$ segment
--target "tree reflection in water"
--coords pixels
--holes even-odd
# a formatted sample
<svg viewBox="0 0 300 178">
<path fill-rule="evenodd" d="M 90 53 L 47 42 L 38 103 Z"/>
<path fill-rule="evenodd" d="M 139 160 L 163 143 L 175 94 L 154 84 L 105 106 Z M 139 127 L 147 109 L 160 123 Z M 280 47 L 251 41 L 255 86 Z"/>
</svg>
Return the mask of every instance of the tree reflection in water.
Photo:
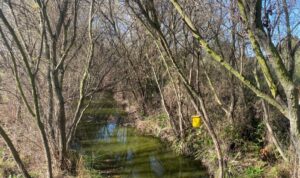
<svg viewBox="0 0 300 178">
<path fill-rule="evenodd" d="M 139 135 L 133 128 L 120 126 L 123 119 L 119 118 L 114 121 L 96 122 L 82 122 L 76 134 L 77 143 L 76 147 L 81 154 L 85 155 L 87 164 L 92 168 L 100 171 L 103 176 L 117 176 L 127 178 L 177 178 L 198 178 L 209 177 L 203 167 L 201 167 L 200 163 L 177 155 L 168 149 L 156 138 Z"/>
</svg>

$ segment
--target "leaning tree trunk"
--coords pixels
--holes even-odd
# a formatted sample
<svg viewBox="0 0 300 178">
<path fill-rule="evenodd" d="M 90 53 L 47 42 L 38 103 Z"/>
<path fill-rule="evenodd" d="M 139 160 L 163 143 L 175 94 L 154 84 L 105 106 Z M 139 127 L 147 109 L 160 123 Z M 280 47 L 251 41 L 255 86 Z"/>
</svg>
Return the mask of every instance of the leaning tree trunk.
<svg viewBox="0 0 300 178">
<path fill-rule="evenodd" d="M 290 122 L 290 133 L 291 141 L 295 154 L 293 158 L 294 164 L 294 166 L 293 177 L 298 178 L 300 177 L 300 132 L 300 111 L 298 103 L 298 92 L 296 88 L 295 87 L 291 87 L 291 88 L 287 94 L 288 106 L 288 114 Z"/>
<path fill-rule="evenodd" d="M 6 144 L 10 150 L 17 165 L 22 172 L 22 175 L 26 178 L 31 178 L 31 176 L 29 174 L 22 161 L 20 158 L 19 154 L 16 149 L 11 140 L 2 127 L 0 125 L 0 134 L 4 140 Z"/>
<path fill-rule="evenodd" d="M 87 108 L 89 105 L 88 103 L 85 107 L 84 109 L 83 107 L 85 98 L 85 93 L 88 77 L 90 70 L 92 62 L 94 56 L 95 42 L 93 38 L 93 32 L 92 34 L 93 26 L 92 20 L 93 22 L 93 20 L 94 0 L 92 0 L 90 4 L 89 17 L 88 29 L 89 33 L 89 38 L 88 57 L 87 55 L 88 61 L 86 65 L 85 70 L 80 82 L 80 95 L 79 99 L 73 120 L 70 130 L 70 131 L 67 137 L 67 147 L 68 147 L 70 142 L 75 134 L 75 132 L 80 121 L 83 115 L 83 113 Z"/>
<path fill-rule="evenodd" d="M 261 101 L 264 115 L 263 113 L 264 122 L 266 126 L 269 136 L 270 134 L 271 139 L 277 150 L 280 154 L 282 158 L 283 158 L 285 162 L 287 162 L 289 161 L 284 152 L 271 126 L 269 116 L 269 110 L 268 110 L 266 102 L 262 99 Z M 257 69 L 255 68 L 253 73 L 254 75 L 255 80 L 258 88 L 261 89 L 261 85 L 257 74 Z"/>
</svg>

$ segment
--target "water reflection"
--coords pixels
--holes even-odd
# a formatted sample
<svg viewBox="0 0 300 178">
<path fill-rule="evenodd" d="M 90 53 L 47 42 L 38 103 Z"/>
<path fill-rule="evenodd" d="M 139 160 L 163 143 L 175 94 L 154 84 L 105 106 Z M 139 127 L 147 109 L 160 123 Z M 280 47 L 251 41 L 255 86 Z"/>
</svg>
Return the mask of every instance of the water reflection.
<svg viewBox="0 0 300 178">
<path fill-rule="evenodd" d="M 174 154 L 174 153 L 168 150 L 162 145 L 158 139 L 139 135 L 132 128 L 119 126 L 120 121 L 122 120 L 118 119 L 113 122 L 97 123 L 99 122 L 82 122 L 76 134 L 74 145 L 87 159 L 88 165 L 92 168 L 100 171 L 104 176 L 111 177 L 113 176 L 125 178 L 199 178 L 208 177 L 204 169 L 200 167 L 199 163 Z"/>
<path fill-rule="evenodd" d="M 161 177 L 164 175 L 164 168 L 158 159 L 157 160 L 155 156 L 150 156 L 149 159 L 152 171 L 153 172 L 154 172 L 156 176 Z"/>
</svg>

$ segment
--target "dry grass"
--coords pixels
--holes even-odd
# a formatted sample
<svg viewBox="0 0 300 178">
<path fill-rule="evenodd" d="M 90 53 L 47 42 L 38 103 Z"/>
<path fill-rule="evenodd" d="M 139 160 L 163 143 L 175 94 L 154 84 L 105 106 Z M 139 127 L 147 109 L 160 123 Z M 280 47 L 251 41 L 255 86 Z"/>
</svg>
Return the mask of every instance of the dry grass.
<svg viewBox="0 0 300 178">
<path fill-rule="evenodd" d="M 143 120 L 138 119 L 135 123 L 135 127 L 143 134 L 150 135 L 160 138 L 160 139 L 169 143 L 172 143 L 176 141 L 176 137 L 173 132 L 171 127 L 168 121 L 165 117 L 165 116 L 161 114 L 156 114 L 158 115 L 153 115 L 148 117 Z"/>
<path fill-rule="evenodd" d="M 84 160 L 81 156 L 77 163 L 77 176 L 75 177 L 80 178 L 102 178 L 102 177 L 98 171 L 92 170 L 88 170 L 85 166 Z"/>
<path fill-rule="evenodd" d="M 0 114 L 1 119 L 0 123 L 10 137 L 13 142 L 29 172 L 35 177 L 45 177 L 46 168 L 44 154 L 44 150 L 42 144 L 41 138 L 35 123 L 35 120 L 26 113 L 26 108 L 22 108 L 18 115 L 17 110 L 18 112 L 18 104 L 13 101 L 6 101 L 5 104 L 2 104 Z M 5 149 L 4 153 L 9 159 L 13 160 L 9 150 Z M 1 148 L 6 148 L 4 141 L 0 139 Z M 12 164 L 13 168 L 18 174 L 18 170 L 15 164 Z"/>
</svg>

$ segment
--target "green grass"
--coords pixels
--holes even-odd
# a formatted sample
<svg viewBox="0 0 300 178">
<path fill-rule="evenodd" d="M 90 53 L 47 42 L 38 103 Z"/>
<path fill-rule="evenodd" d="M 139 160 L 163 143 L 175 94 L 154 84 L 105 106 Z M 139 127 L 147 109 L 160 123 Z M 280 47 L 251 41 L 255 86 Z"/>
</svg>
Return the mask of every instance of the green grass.
<svg viewBox="0 0 300 178">
<path fill-rule="evenodd" d="M 248 178 L 258 178 L 262 177 L 264 170 L 263 168 L 254 166 L 250 166 L 252 167 L 249 167 L 245 170 L 244 175 L 245 178 L 247 177 Z"/>
<path fill-rule="evenodd" d="M 10 158 L 4 159 L 4 150 L 2 149 L 0 149 L 0 177 L 17 178 L 21 178 L 22 176 L 22 175 L 17 173 L 18 171 L 18 170 L 13 159 L 9 157 Z"/>
</svg>

